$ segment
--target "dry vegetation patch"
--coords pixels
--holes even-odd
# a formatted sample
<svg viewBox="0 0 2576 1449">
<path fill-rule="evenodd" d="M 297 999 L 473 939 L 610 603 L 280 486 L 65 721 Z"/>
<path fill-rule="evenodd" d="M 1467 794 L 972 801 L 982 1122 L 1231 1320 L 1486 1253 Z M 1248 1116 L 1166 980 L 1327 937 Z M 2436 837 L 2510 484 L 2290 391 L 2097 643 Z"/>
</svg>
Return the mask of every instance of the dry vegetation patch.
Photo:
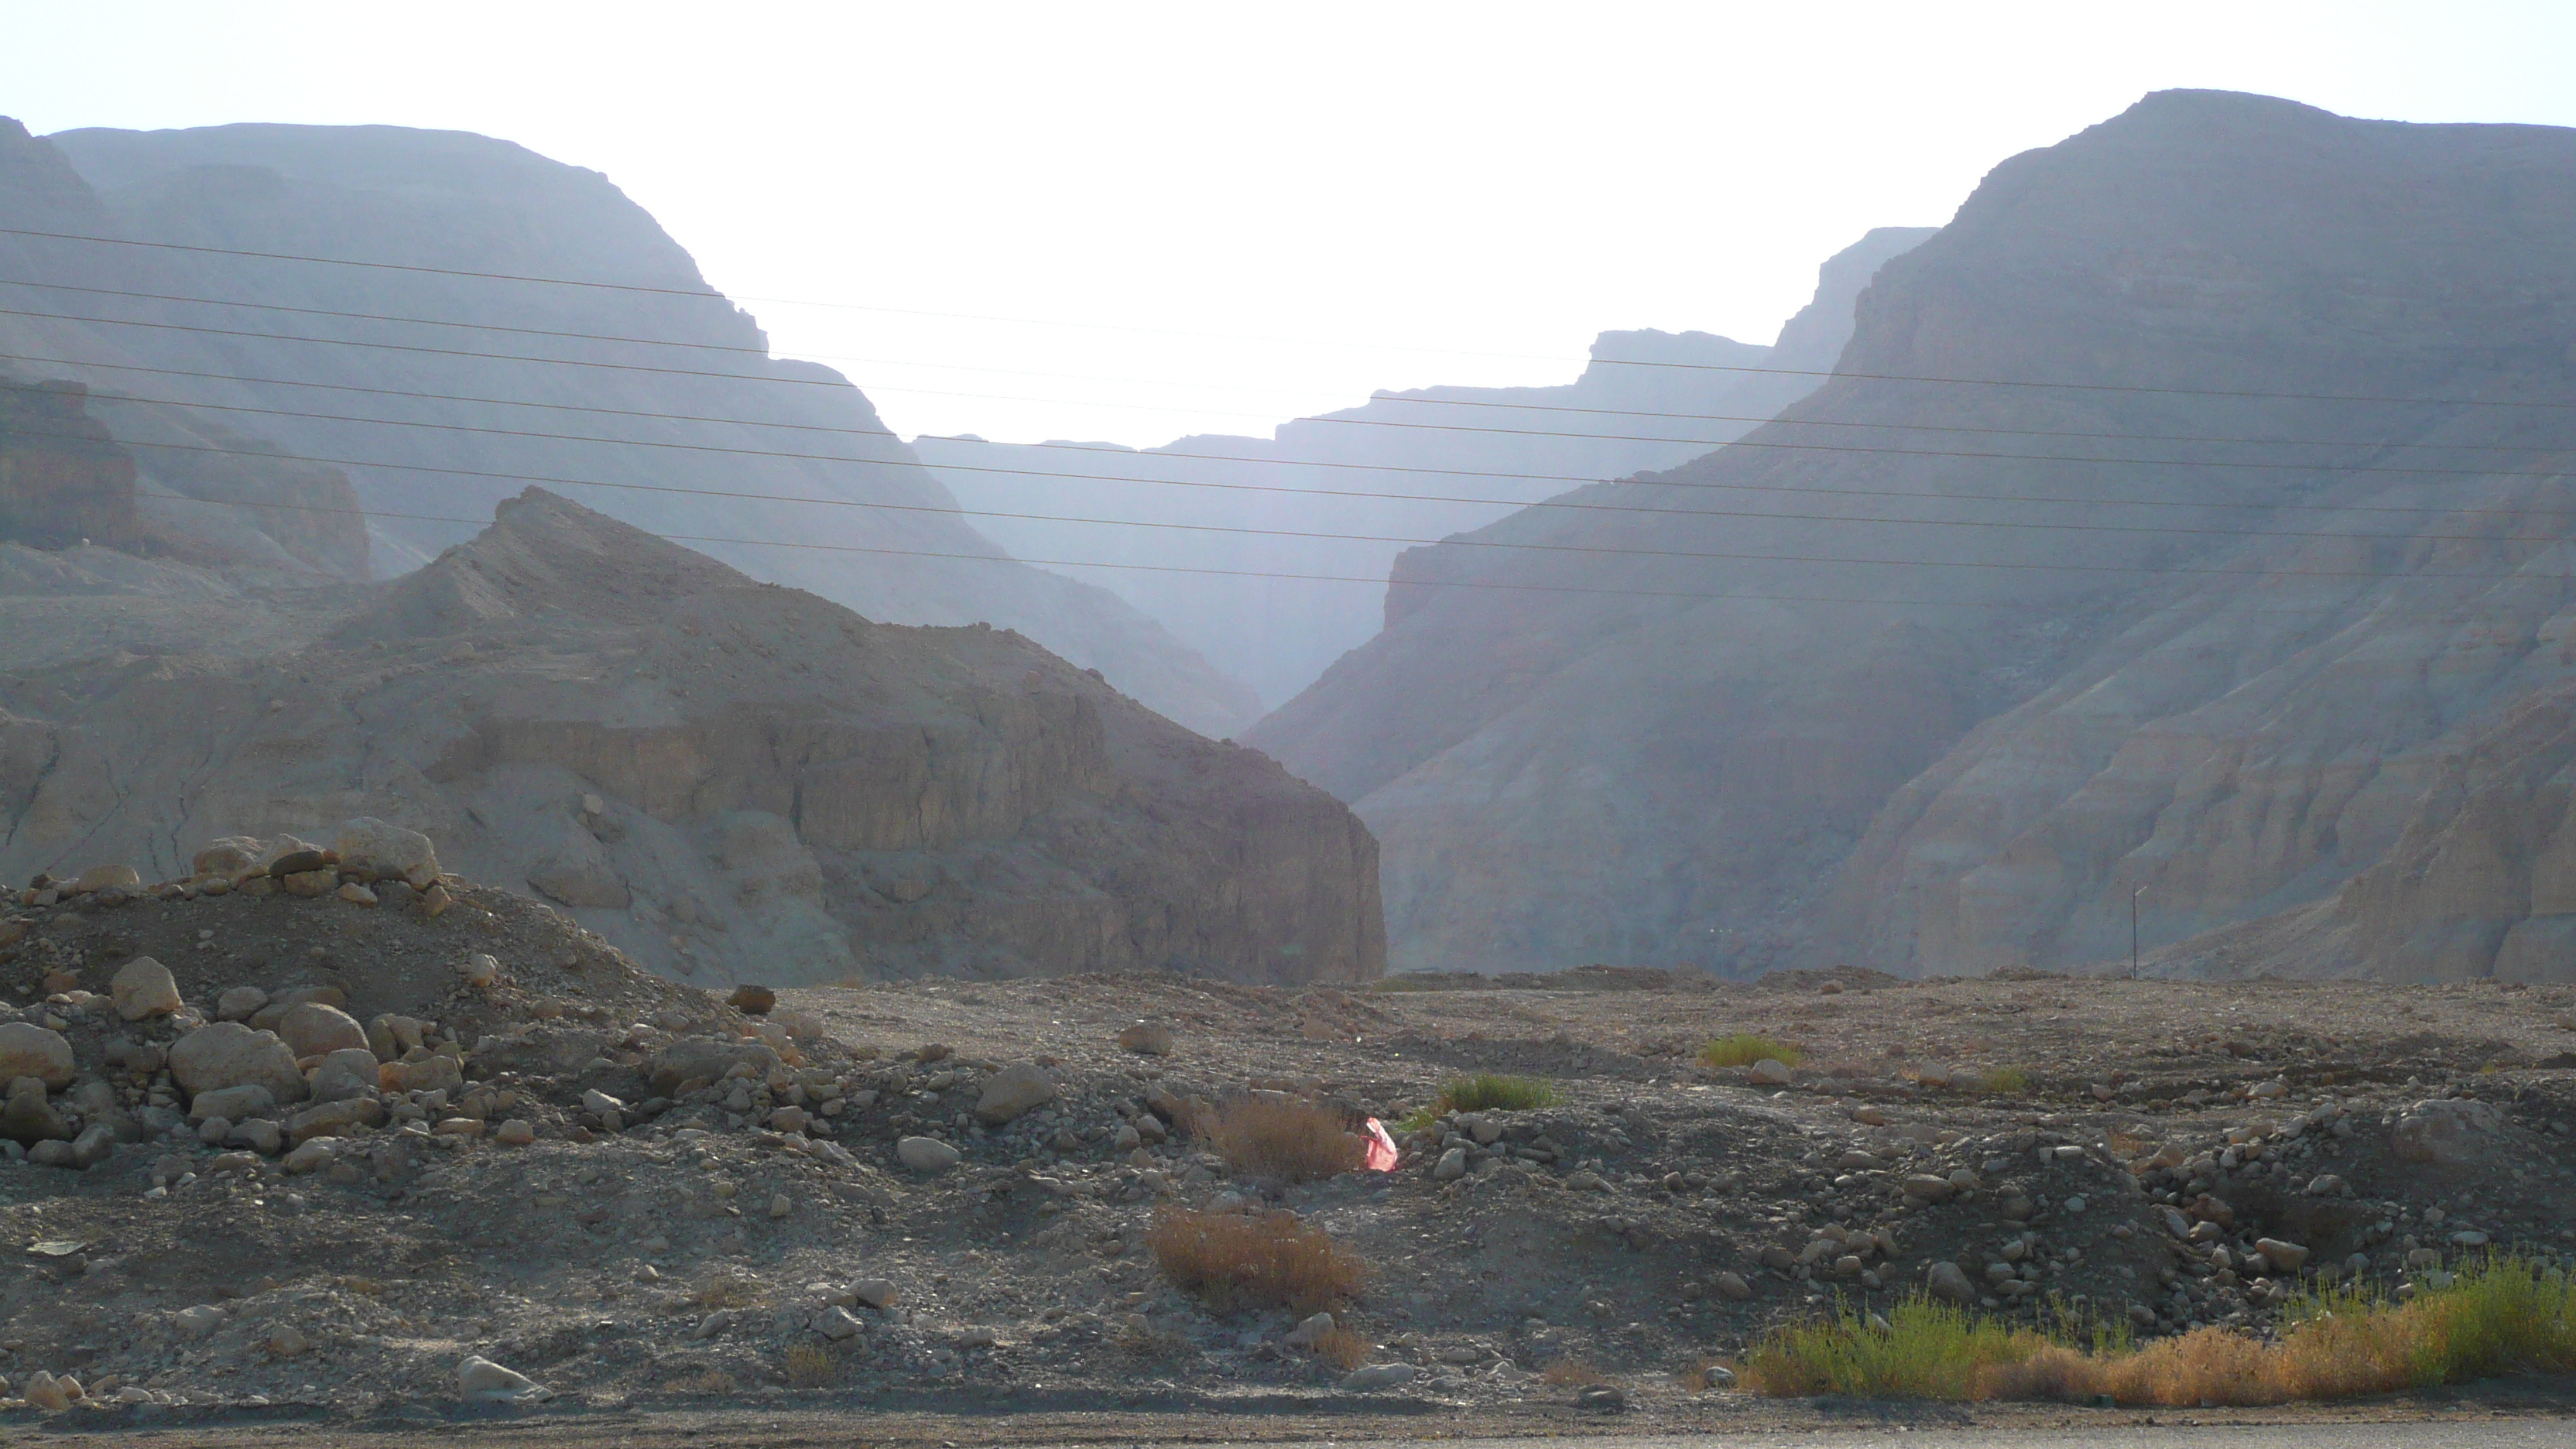
<svg viewBox="0 0 2576 1449">
<path fill-rule="evenodd" d="M 1234 1170 L 1259 1180 L 1277 1183 L 1304 1182 L 1355 1171 L 1364 1166 L 1366 1147 L 1360 1138 L 1347 1131 L 1342 1113 L 1304 1102 L 1251 1099 L 1230 1103 L 1217 1111 L 1201 1132 L 1206 1141 Z"/>
<path fill-rule="evenodd" d="M 1287 1211 L 1256 1215 L 1174 1209 L 1158 1214 L 1146 1241 L 1164 1275 L 1178 1287 L 1198 1293 L 1215 1312 L 1282 1305 L 1302 1314 L 1328 1310 L 1358 1292 L 1366 1277 L 1362 1260 Z"/>
</svg>

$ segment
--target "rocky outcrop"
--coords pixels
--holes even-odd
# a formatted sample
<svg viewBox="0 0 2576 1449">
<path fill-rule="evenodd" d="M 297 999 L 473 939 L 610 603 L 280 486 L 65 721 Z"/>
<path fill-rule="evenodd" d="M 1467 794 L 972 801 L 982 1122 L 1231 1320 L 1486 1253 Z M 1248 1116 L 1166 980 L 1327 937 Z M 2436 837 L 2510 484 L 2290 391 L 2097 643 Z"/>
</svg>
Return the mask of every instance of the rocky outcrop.
<svg viewBox="0 0 2576 1449">
<path fill-rule="evenodd" d="M 135 504 L 136 469 L 131 454 L 117 446 L 106 428 L 84 410 L 85 388 L 76 383 L 24 385 L 0 377 L 0 539 L 53 550 L 90 540 L 104 547 L 133 548 L 143 535 Z"/>
<path fill-rule="evenodd" d="M 278 652 L 249 658 L 155 652 L 142 667 L 56 662 L 0 682 L 0 784 L 0 873 L 24 876 L 75 856 L 129 859 L 156 878 L 187 874 L 191 852 L 225 837 L 332 839 L 342 820 L 362 816 L 427 835 L 442 869 L 544 897 L 653 968 L 710 986 L 749 978 L 776 985 L 925 974 L 986 977 L 1165 968 L 1264 982 L 1367 981 L 1384 965 L 1374 840 L 1346 808 L 1257 753 L 1192 735 L 1010 630 L 878 625 L 816 596 L 775 586 L 533 489 L 480 536 L 394 584 L 354 593 L 305 592 L 309 631 Z"/>
<path fill-rule="evenodd" d="M 84 361 L 58 370 L 93 387 L 92 409 L 142 463 L 145 490 L 224 503 L 144 505 L 148 516 L 226 520 L 309 567 L 343 570 L 361 525 L 376 576 L 393 577 L 429 561 L 530 480 L 578 491 L 584 502 L 654 532 L 688 536 L 754 576 L 804 587 L 881 619 L 1015 626 L 1191 728 L 1229 734 L 1258 714 L 1257 697 L 1111 593 L 1016 563 L 967 523 L 859 392 L 826 368 L 772 358 L 759 325 L 703 281 L 688 254 L 605 178 L 485 137 L 399 128 L 247 125 L 149 132 L 83 130 L 39 140 L 0 120 L 0 206 L 17 228 L 417 266 L 423 271 L 336 267 L 19 236 L 0 237 L 0 271 L 125 292 L 0 319 L 0 351 Z M 240 468 L 343 472 L 366 516 L 303 508 L 230 474 Z M 567 287 L 440 275 L 440 269 L 582 279 L 611 286 Z M 289 314 L 157 297 L 245 300 L 304 310 Z M 188 400 L 184 415 L 152 403 L 107 401 L 110 394 Z M 185 387 L 117 364 L 192 373 Z M 350 460 L 338 465 L 291 464 L 277 457 Z"/>
<path fill-rule="evenodd" d="M 1878 228 L 1824 264 L 1815 298 L 1767 348 L 1701 332 L 1616 331 L 1599 334 L 1581 376 L 1556 387 L 1443 387 L 1380 392 L 1364 405 L 1282 424 L 1270 437 L 1191 436 L 1153 450 L 1062 442 L 1010 446 L 971 438 L 918 437 L 913 445 L 937 477 L 969 508 L 1048 517 L 982 519 L 979 524 L 1022 557 L 1096 560 L 1128 566 L 1076 572 L 1129 599 L 1211 657 L 1223 658 L 1273 702 L 1293 697 L 1341 655 L 1374 635 L 1405 592 L 1377 593 L 1352 581 L 1384 579 L 1404 544 L 1388 539 L 1448 537 L 1584 482 L 1677 465 L 1744 433 L 1814 387 L 1850 333 L 1853 299 L 1883 263 L 1931 235 L 1927 228 Z M 1067 515 L 1198 525 L 1193 529 L 1107 527 L 1061 520 Z M 1240 529 L 1302 531 L 1312 538 Z M 1087 480 L 1068 493 L 1065 474 Z M 1200 572 L 1228 568 L 1252 577 Z"/>
<path fill-rule="evenodd" d="M 1908 973 L 2070 966 L 2127 955 L 2132 895 L 2147 949 L 2267 922 L 2260 950 L 2233 936 L 2229 968 L 2418 974 L 2486 969 L 2529 906 L 2459 905 L 2457 879 L 2513 894 L 2544 838 L 2494 844 L 2448 772 L 2561 677 L 2571 502 L 2558 470 L 2576 438 L 2565 408 L 2576 132 L 2352 121 L 2265 97 L 2179 92 L 1997 168 L 1938 236 L 1887 264 L 1861 295 L 1838 377 L 1741 441 L 1684 468 L 1581 495 L 1665 514 L 1518 514 L 1476 536 L 1545 550 L 1438 548 L 1406 560 L 1423 596 L 1399 621 L 1248 737 L 1355 805 L 1383 839 L 1395 964 L 1700 963 L 1738 972 L 1837 961 Z M 2486 405 L 2319 402 L 2299 396 L 2469 400 Z"/>
</svg>

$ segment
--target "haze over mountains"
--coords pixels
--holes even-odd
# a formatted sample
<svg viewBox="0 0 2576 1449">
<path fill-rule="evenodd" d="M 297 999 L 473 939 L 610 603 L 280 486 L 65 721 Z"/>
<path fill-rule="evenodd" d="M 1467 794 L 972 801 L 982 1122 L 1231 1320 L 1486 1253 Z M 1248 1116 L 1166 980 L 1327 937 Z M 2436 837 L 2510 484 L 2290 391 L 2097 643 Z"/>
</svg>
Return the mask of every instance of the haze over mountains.
<svg viewBox="0 0 2576 1449">
<path fill-rule="evenodd" d="M 1027 446 L 924 435 L 912 447 L 984 530 L 1021 558 L 1093 562 L 1124 567 L 1058 567 L 1125 597 L 1274 703 L 1291 697 L 1383 623 L 1382 591 L 1354 581 L 1382 580 L 1405 539 L 1441 539 L 1587 482 L 1678 464 L 1740 435 L 1816 385 L 1849 337 L 1852 301 L 1882 263 L 1932 234 L 1930 228 L 1879 228 L 1824 263 L 1815 295 L 1767 348 L 1699 332 L 1604 331 L 1591 346 L 1592 361 L 1574 383 L 1541 387 L 1442 387 L 1380 392 L 1363 405 L 1281 424 L 1269 438 L 1198 434 L 1152 449 L 1062 441 Z M 1174 526 L 1139 528 L 1071 520 L 1148 520 Z"/>
<path fill-rule="evenodd" d="M 1556 968 L 1590 959 L 1725 969 L 1845 961 L 1908 973 L 2070 966 L 2127 954 L 2131 896 L 2163 970 L 2569 977 L 2576 835 L 2563 833 L 2575 502 L 2563 473 L 2576 428 L 2576 134 L 2550 128 L 2362 122 L 2262 96 L 2168 91 L 2058 145 L 2004 161 L 1937 236 L 1885 266 L 1862 296 L 1838 377 L 1735 445 L 1665 474 L 1595 487 L 1479 530 L 1481 544 L 1412 550 L 1397 565 L 1387 628 L 1247 737 L 1354 805 L 1382 838 L 1394 967 Z"/>
<path fill-rule="evenodd" d="M 1020 629 L 1171 717 L 1207 733 L 1232 733 L 1258 712 L 1255 696 L 1112 594 L 1014 563 L 967 523 L 862 396 L 828 368 L 770 358 L 758 324 L 706 285 L 686 252 L 603 177 L 482 136 L 387 127 L 226 126 L 165 132 L 84 130 L 40 140 L 0 123 L 0 217 L 20 233 L 1 237 L 0 367 L 21 380 L 76 378 L 103 393 L 185 401 L 187 409 L 93 401 L 89 412 L 136 452 L 149 498 L 190 493 L 186 476 L 222 463 L 207 447 L 352 461 L 304 468 L 308 488 L 355 489 L 372 560 L 338 549 L 322 565 L 343 576 L 398 575 L 477 531 L 496 503 L 537 480 L 655 532 L 682 535 L 758 577 L 805 586 L 876 619 L 915 623 L 991 622 Z M 27 231 L 130 238 L 192 247 L 356 259 L 385 265 L 348 267 L 28 236 Z M 407 267 L 592 279 L 607 286 L 570 287 L 453 276 Z M 161 502 L 162 516 L 205 516 L 208 506 Z M 225 498 L 234 535 L 256 531 Z"/>
</svg>

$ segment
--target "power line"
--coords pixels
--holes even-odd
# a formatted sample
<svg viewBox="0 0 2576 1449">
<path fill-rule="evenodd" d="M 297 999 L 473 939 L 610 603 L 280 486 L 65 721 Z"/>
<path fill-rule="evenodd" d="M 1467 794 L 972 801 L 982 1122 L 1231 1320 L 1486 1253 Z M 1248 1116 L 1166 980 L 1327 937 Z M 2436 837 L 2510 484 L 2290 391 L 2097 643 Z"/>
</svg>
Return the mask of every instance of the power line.
<svg viewBox="0 0 2576 1449">
<path fill-rule="evenodd" d="M 1113 456 L 1222 462 L 1251 465 L 1592 484 L 1611 484 L 1818 496 L 2141 507 L 2520 517 L 2566 516 L 2576 510 L 2506 509 L 2269 501 L 2248 502 L 1854 489 L 1633 477 L 1623 479 L 1341 460 L 1268 458 L 1057 442 L 992 445 Z M 900 440 L 891 430 L 415 391 L 308 380 L 273 378 L 0 352 L 0 360 L 421 400 L 456 402 L 666 421 L 718 424 Z M 1340 497 L 1483 504 L 1512 508 L 1592 508 L 1648 512 L 1692 512 L 1546 499 L 1529 501 L 1165 478 L 941 462 L 924 466 L 938 470 Z M 510 430 L 411 420 L 373 418 L 193 401 L 143 399 L 115 393 L 95 393 L 97 401 L 159 402 L 163 405 L 337 421 L 500 433 Z M 711 451 L 895 466 L 899 461 L 708 447 Z M 693 447 L 653 440 L 528 433 L 532 437 L 638 446 Z M 2439 470 L 2455 476 L 2555 478 L 2558 472 Z M 2366 464 L 2317 464 L 2305 471 L 2384 472 L 2403 470 Z M 1955 428 L 1947 431 L 2017 434 L 2020 430 Z M 2191 464 L 2181 460 L 2162 460 L 2169 466 L 2231 466 Z M 2436 444 L 2389 444 L 2407 447 L 2444 447 Z"/>
<path fill-rule="evenodd" d="M 1974 378 L 1936 375 L 1892 374 L 1591 357 L 1590 361 L 1610 365 L 1740 374 L 1919 383 L 1983 387 L 2021 387 L 2064 390 L 2281 401 L 2306 401 L 2418 406 L 2485 407 L 2562 410 L 2576 409 L 2576 402 L 2413 397 L 2228 389 L 2204 389 L 2052 380 Z M 103 244 L 467 278 L 474 278 L 714 300 L 733 306 L 735 300 L 713 289 L 680 288 L 336 258 L 3 227 L 0 234 Z M 801 305 L 856 305 L 810 303 L 774 298 L 743 298 Z M 1498 356 L 1540 356 L 1535 354 L 1491 354 Z M 328 339 L 280 339 L 319 342 Z M 495 359 L 546 361 L 555 359 Z"/>
<path fill-rule="evenodd" d="M 1351 583 L 1381 588 L 1404 587 L 1456 588 L 1522 593 L 1549 593 L 1730 602 L 1789 602 L 2013 611 L 2032 610 L 2060 611 L 2079 606 L 2077 601 L 1985 601 L 1623 589 L 1439 579 L 1394 580 L 1385 578 L 1070 559 L 1026 559 L 1008 555 L 915 550 L 807 541 L 659 533 L 628 523 L 642 532 L 665 541 L 1008 564 L 1276 580 Z M 478 528 L 493 526 L 490 520 L 454 516 L 316 506 L 298 512 L 448 523 Z M 2320 617 L 2343 612 L 2339 609 L 2269 609 L 2233 609 L 2232 616 Z M 227 507 L 253 506 L 175 495 L 158 501 Z M 2168 601 L 2150 610 L 2181 608 L 2182 601 Z M 2384 576 L 2369 576 L 2381 583 L 2398 581 Z M 2525 576 L 2493 576 L 2509 580 Z"/>
<path fill-rule="evenodd" d="M 1724 414 L 1463 398 L 1433 398 L 1382 392 L 1355 406 L 1384 403 L 1674 420 L 2117 441 L 2227 444 L 2272 447 L 2313 447 L 2531 453 L 2558 451 L 2557 445 L 2530 444 L 2419 443 L 2380 439 L 2347 440 L 2124 433 L 1787 417 L 1776 414 Z M 732 352 L 772 359 L 771 349 L 731 344 L 523 327 L 506 324 L 347 311 L 262 302 L 0 278 L 2 285 L 353 320 L 488 331 L 571 340 Z M 798 359 L 866 363 L 874 365 L 1161 386 L 1207 387 L 1201 383 L 934 363 L 842 354 L 802 353 Z M 1068 402 L 1072 400 L 884 387 L 877 390 L 1002 400 Z M 1607 441 L 1657 441 L 1724 446 L 1719 440 L 1642 438 L 1589 433 L 1570 435 Z M 1270 418 L 1263 413 L 1139 404 L 1140 409 Z M 63 320 L 93 320 L 135 326 L 166 325 L 141 320 L 72 318 L 64 314 L 31 314 Z M 1347 420 L 1324 415 L 1306 415 L 1289 422 L 1329 423 Z M 371 345 L 354 339 L 291 339 L 347 345 Z M 702 373 L 715 378 L 743 378 L 744 374 Z M 508 359 L 575 362 L 579 359 Z M 1083 406 L 1132 406 L 1083 402 Z"/>
<path fill-rule="evenodd" d="M 578 479 L 434 465 L 320 457 L 165 442 L 123 442 L 127 446 L 346 467 L 377 467 L 492 480 L 838 507 L 851 507 L 957 516 L 978 516 L 1235 535 L 1342 541 L 1517 549 L 1525 551 L 1740 562 L 1797 563 L 1823 565 L 2191 576 L 2389 578 L 2383 571 L 2166 567 L 2031 562 L 1857 558 L 1746 552 L 1669 550 L 1455 538 L 1443 539 L 1353 534 L 1136 520 L 1090 519 L 998 512 L 985 513 L 926 505 L 759 494 L 742 491 Z M 2416 571 L 2401 576 L 2404 580 L 2509 579 L 2576 582 L 2576 574 L 2485 573 Z M 0 434 L 94 441 L 78 435 L 0 426 Z M 1934 521 L 1880 519 L 1859 521 L 1898 524 Z M 2565 541 L 2551 539 L 2542 548 L 2566 547 Z M 2299 539 L 2313 535 L 2295 534 L 2259 535 Z"/>
<path fill-rule="evenodd" d="M 2020 520 L 1912 519 L 1876 515 L 1795 513 L 1764 509 L 1676 509 L 1627 504 L 1569 503 L 1554 499 L 1523 506 L 1511 500 L 1353 490 L 1295 489 L 1277 485 L 1244 485 L 1042 470 L 977 469 L 981 471 L 1016 472 L 1069 481 L 1130 481 L 1157 485 L 1237 488 L 1390 501 L 1450 502 L 1504 507 L 1545 506 L 1583 510 L 1677 516 L 2032 530 L 2142 533 L 2260 538 L 2459 541 L 2488 541 L 2488 535 L 2212 528 L 2185 525 L 2065 523 Z M 421 420 L 373 418 L 113 394 L 93 394 L 91 401 L 189 408 L 532 439 L 662 448 L 730 455 L 875 466 L 891 465 L 899 461 L 632 438 L 604 438 Z M 917 507 L 917 511 L 1034 521 L 1103 524 L 1127 522 L 983 509 Z M 1429 543 L 1447 540 L 1403 539 L 1252 529 L 1235 531 L 1358 541 Z M 725 492 L 719 496 L 786 502 L 837 502 L 784 495 Z M 2510 510 L 2514 516 L 2576 516 L 2576 510 Z M 302 459 L 344 466 L 404 466 L 378 462 Z M 1931 502 L 1953 501 L 1961 495 L 1901 494 Z M 1701 486 L 1689 483 L 1640 483 L 1633 486 Z M 1841 490 L 1780 490 L 1822 495 Z M 647 487 L 593 482 L 589 486 Z M 1132 526 L 1178 526 L 1139 521 Z M 246 456 L 278 456 L 241 449 Z M 888 509 L 915 505 L 874 504 Z M 2454 510 L 2485 513 L 2505 510 Z"/>
<path fill-rule="evenodd" d="M 2390 466 L 2157 459 L 1887 447 L 1761 440 L 1749 438 L 1707 439 L 1495 427 L 1362 418 L 1320 417 L 1301 421 L 1343 425 L 1506 436 L 1673 443 L 1713 449 L 1732 447 L 1778 451 L 1937 458 L 1966 461 L 2026 461 L 2297 472 L 2352 471 L 2474 477 L 2496 476 L 2493 470 Z M 20 316 L 280 341 L 685 376 L 755 383 L 776 382 L 848 388 L 846 381 L 718 373 L 591 360 L 532 357 L 349 339 L 317 338 L 179 324 L 0 309 L 0 316 Z M 935 390 L 896 388 L 880 390 L 910 394 L 995 398 L 1009 395 L 939 392 Z M 2012 436 L 2012 429 L 1991 431 Z"/>
</svg>

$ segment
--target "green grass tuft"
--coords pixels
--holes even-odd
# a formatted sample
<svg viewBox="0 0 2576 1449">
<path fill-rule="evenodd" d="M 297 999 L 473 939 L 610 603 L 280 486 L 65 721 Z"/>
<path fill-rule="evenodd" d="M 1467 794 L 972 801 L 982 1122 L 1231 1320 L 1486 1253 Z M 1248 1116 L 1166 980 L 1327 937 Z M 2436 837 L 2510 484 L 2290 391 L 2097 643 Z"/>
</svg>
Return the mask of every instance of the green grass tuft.
<svg viewBox="0 0 2576 1449">
<path fill-rule="evenodd" d="M 1479 1073 L 1451 1079 L 1443 1085 L 1436 1105 L 1440 1111 L 1515 1111 L 1532 1110 L 1555 1105 L 1564 1100 L 1559 1090 L 1545 1079 L 1490 1073 Z"/>
<path fill-rule="evenodd" d="M 1849 1395 L 1867 1397 L 1909 1397 L 1956 1401 L 1986 1397 L 1985 1377 L 1996 1366 L 2025 1364 L 2045 1352 L 2091 1345 L 2099 1352 L 2124 1353 L 2131 1345 L 2126 1327 L 2086 1328 L 2070 1321 L 2044 1329 L 2018 1326 L 1916 1295 L 1894 1307 L 1881 1327 L 1845 1304 L 1831 1316 L 1777 1329 L 1757 1345 L 1746 1361 L 1746 1376 L 1759 1391 L 1776 1396 Z"/>
<path fill-rule="evenodd" d="M 1754 1033 L 1737 1033 L 1707 1042 L 1700 1050 L 1698 1059 L 1702 1065 L 1714 1068 L 1749 1066 L 1764 1059 L 1776 1060 L 1789 1067 L 1796 1067 L 1804 1061 L 1804 1052 L 1795 1045 Z"/>
<path fill-rule="evenodd" d="M 2027 1071 L 2018 1067 L 2003 1067 L 1987 1072 L 1982 1079 L 1981 1086 L 1986 1095 L 2026 1096 L 2033 1088 L 2033 1079 Z"/>
</svg>

